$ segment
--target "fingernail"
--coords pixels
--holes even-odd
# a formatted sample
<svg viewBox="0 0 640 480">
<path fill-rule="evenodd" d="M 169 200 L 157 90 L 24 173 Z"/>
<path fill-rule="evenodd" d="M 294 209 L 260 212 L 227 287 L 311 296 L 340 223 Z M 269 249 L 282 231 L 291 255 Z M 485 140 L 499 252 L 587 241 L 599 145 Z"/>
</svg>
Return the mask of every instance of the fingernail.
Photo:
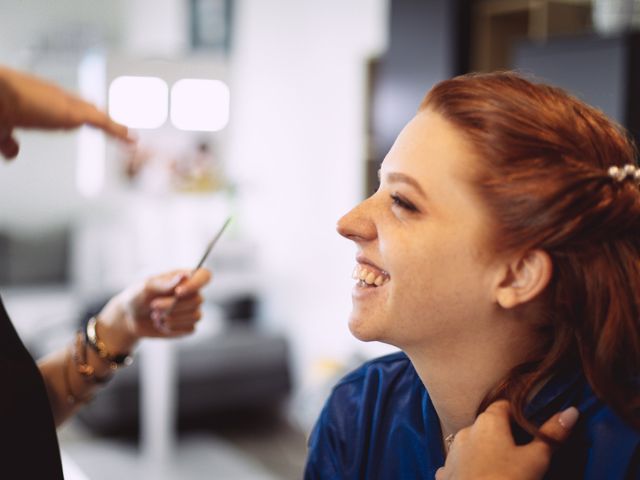
<svg viewBox="0 0 640 480">
<path fill-rule="evenodd" d="M 579 416 L 579 412 L 577 408 L 573 407 L 569 407 L 561 413 L 558 419 L 559 423 L 563 428 L 568 430 L 572 428 L 576 423 Z"/>
</svg>

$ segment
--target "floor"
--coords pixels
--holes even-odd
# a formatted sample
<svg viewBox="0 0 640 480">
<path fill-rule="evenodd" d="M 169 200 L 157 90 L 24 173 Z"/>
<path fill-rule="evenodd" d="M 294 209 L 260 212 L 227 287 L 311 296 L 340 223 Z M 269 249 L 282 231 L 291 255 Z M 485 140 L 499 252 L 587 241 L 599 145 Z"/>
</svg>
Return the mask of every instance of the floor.
<svg viewBox="0 0 640 480">
<path fill-rule="evenodd" d="M 283 419 L 262 420 L 249 419 L 243 422 L 235 422 L 198 429 L 189 428 L 179 434 L 177 444 L 172 457 L 158 461 L 150 461 L 142 456 L 134 438 L 108 438 L 95 436 L 78 421 L 72 421 L 58 431 L 65 464 L 65 473 L 67 480 L 106 480 L 135 478 L 142 480 L 197 480 L 201 479 L 238 480 L 290 480 L 302 478 L 306 451 L 305 436 Z"/>
</svg>

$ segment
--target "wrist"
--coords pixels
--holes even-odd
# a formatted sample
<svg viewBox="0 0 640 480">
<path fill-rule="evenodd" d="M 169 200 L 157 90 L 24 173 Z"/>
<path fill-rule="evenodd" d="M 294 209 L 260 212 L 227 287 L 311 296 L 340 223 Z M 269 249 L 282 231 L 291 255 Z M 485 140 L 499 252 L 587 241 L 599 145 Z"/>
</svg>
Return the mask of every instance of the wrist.
<svg viewBox="0 0 640 480">
<path fill-rule="evenodd" d="M 95 325 L 95 332 L 97 336 L 103 343 L 106 349 L 110 354 L 115 355 L 129 354 L 138 342 L 139 338 L 131 326 L 132 322 L 129 319 L 126 311 L 116 297 L 109 302 L 96 317 L 98 320 Z"/>
</svg>

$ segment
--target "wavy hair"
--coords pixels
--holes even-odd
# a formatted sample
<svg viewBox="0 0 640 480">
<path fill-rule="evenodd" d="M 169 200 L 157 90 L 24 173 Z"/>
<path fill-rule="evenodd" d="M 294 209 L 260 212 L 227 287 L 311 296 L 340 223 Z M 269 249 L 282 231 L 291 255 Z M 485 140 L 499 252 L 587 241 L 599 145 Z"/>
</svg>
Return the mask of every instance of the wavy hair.
<svg viewBox="0 0 640 480">
<path fill-rule="evenodd" d="M 474 187 L 495 221 L 493 244 L 500 251 L 515 252 L 543 249 L 553 262 L 552 279 L 540 298 L 548 332 L 541 352 L 515 368 L 482 402 L 479 412 L 499 397 L 511 400 L 515 421 L 531 433 L 539 435 L 538 429 L 524 417 L 524 408 L 535 387 L 559 369 L 579 363 L 596 395 L 609 405 L 626 421 L 640 429 L 638 382 L 640 376 L 640 190 L 633 180 L 616 181 L 606 173 L 610 166 L 636 165 L 636 149 L 626 132 L 600 111 L 587 105 L 559 88 L 532 82 L 512 71 L 486 74 L 468 74 L 441 82 L 432 88 L 419 107 L 441 114 L 467 138 L 481 159 Z"/>
</svg>

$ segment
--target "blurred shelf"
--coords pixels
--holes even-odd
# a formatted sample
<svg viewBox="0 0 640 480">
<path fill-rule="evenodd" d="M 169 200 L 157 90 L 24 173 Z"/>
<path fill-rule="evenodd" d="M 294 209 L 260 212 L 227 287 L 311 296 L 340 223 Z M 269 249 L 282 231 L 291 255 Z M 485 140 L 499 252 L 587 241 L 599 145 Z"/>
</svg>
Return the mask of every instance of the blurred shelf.
<svg viewBox="0 0 640 480">
<path fill-rule="evenodd" d="M 591 15 L 592 7 L 590 0 L 479 0 L 473 3 L 471 55 L 471 71 L 492 71 L 510 68 L 513 43 L 524 38 L 537 41 L 543 41 L 553 36 L 580 34 L 591 30 L 592 26 Z"/>
</svg>

